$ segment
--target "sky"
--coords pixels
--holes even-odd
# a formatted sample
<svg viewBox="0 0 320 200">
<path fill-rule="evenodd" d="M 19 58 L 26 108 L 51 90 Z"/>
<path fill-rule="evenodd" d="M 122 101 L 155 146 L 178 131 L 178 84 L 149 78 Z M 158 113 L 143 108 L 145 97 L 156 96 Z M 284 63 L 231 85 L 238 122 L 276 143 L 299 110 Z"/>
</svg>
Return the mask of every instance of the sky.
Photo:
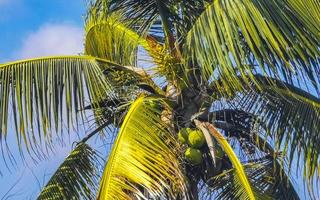
<svg viewBox="0 0 320 200">
<path fill-rule="evenodd" d="M 13 60 L 39 56 L 43 56 L 55 54 L 59 55 L 66 54 L 76 54 L 81 52 L 83 48 L 83 18 L 86 6 L 85 0 L 73 0 L 69 1 L 63 0 L 0 0 L 0 23 L 1 27 L 0 38 L 0 61 L 1 63 Z"/>
<path fill-rule="evenodd" d="M 0 63 L 3 63 L 17 60 L 50 55 L 75 55 L 83 52 L 83 17 L 85 13 L 86 5 L 86 0 L 0 0 Z M 0 172 L 4 175 L 0 176 L 0 200 L 16 200 L 35 199 L 40 189 L 46 182 L 50 176 L 72 149 L 71 144 L 62 146 L 46 160 L 40 161 L 36 164 L 30 161 L 28 165 L 23 165 L 18 161 L 18 166 L 10 166 L 10 171 L 6 168 L 2 159 L 0 159 Z M 9 144 L 15 142 L 13 139 L 8 141 Z M 9 134 L 14 134 L 14 132 L 9 132 Z M 12 153 L 17 154 L 17 152 Z"/>
<path fill-rule="evenodd" d="M 86 0 L 0 0 L 0 63 L 8 62 L 20 59 L 24 59 L 42 56 L 55 55 L 74 55 L 83 52 L 83 17 L 85 13 L 86 5 Z M 2 159 L 0 157 L 0 172 L 4 175 L 0 176 L 0 200 L 16 200 L 35 199 L 40 189 L 46 182 L 50 176 L 71 150 L 71 145 L 66 145 L 59 148 L 57 152 L 48 159 L 37 164 L 31 162 L 28 166 L 24 165 L 17 166 L 9 171 L 5 167 Z M 16 141 L 13 140 L 8 143 Z M 15 186 L 11 189 L 14 184 Z"/>
</svg>

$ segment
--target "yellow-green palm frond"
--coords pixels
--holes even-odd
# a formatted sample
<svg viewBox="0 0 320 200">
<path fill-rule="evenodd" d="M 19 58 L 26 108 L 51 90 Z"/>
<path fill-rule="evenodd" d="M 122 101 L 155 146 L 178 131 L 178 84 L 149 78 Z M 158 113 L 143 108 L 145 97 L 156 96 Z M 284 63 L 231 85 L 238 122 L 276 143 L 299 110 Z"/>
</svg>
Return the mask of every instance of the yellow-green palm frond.
<svg viewBox="0 0 320 200">
<path fill-rule="evenodd" d="M 140 33 L 147 31 L 158 17 L 159 13 L 157 12 L 158 8 L 155 0 L 142 0 L 138 1 L 134 0 L 94 0 L 92 4 L 91 3 L 91 7 L 101 12 L 105 15 L 112 14 L 120 12 L 124 15 L 124 18 L 132 22 L 132 25 L 134 25 L 138 28 Z M 159 26 L 157 30 L 159 31 Z"/>
<path fill-rule="evenodd" d="M 101 8 L 102 2 L 107 3 L 103 1 L 98 5 L 92 5 L 87 16 L 86 29 L 85 52 L 87 54 L 100 57 L 126 65 L 135 65 L 136 60 L 138 59 L 145 62 L 149 60 L 154 64 L 156 64 L 156 72 L 162 75 L 166 75 L 167 79 L 174 80 L 178 76 L 175 76 L 177 70 L 182 75 L 180 63 L 181 65 L 181 60 L 171 55 L 170 54 L 170 50 L 158 40 L 157 36 L 147 33 L 140 33 L 134 30 L 139 24 L 139 22 L 134 23 L 129 19 L 125 17 L 125 11 L 121 9 L 116 11 L 111 7 L 110 13 Z M 117 2 L 118 3 L 112 2 L 111 4 L 126 4 L 124 6 L 131 4 L 125 1 L 121 3 Z M 146 51 L 151 58 L 142 54 L 142 48 Z M 141 6 L 144 2 L 136 2 L 133 3 Z M 157 4 L 155 0 L 151 6 L 156 6 Z M 148 0 L 144 3 L 147 4 Z M 140 53 L 137 52 L 138 49 Z"/>
<path fill-rule="evenodd" d="M 0 124 L 1 132 L 0 137 L 1 141 L 7 138 L 8 129 L 15 129 L 19 146 L 20 148 L 23 141 L 27 148 L 36 148 L 36 146 L 41 146 L 39 142 L 43 141 L 50 143 L 54 132 L 62 131 L 66 127 L 70 130 L 73 122 L 78 120 L 77 112 L 83 109 L 85 102 L 98 102 L 103 99 L 108 95 L 113 96 L 112 89 L 103 74 L 103 69 L 114 64 L 107 61 L 98 60 L 89 56 L 63 56 L 61 57 L 47 57 L 13 62 L 0 65 Z M 12 124 L 7 123 L 12 118 Z"/>
<path fill-rule="evenodd" d="M 246 163 L 242 165 L 255 191 L 261 195 L 260 199 L 287 199 L 298 200 L 300 199 L 292 183 L 289 178 L 282 171 L 282 170 L 275 160 L 271 156 L 267 157 L 263 157 L 252 162 Z M 211 197 L 215 197 L 215 199 L 235 199 L 240 188 L 241 184 L 236 177 L 236 169 L 229 169 L 214 177 L 210 180 L 207 186 L 203 186 L 206 188 L 206 192 L 202 193 L 201 199 L 214 199 Z"/>
<path fill-rule="evenodd" d="M 178 156 L 179 148 L 178 142 L 174 138 L 168 130 L 167 126 L 161 119 L 161 112 L 154 108 L 154 103 L 160 103 L 158 98 L 144 97 L 139 97 L 131 106 L 125 118 L 109 156 L 101 182 L 98 197 L 99 200 L 113 199 L 130 199 L 135 198 L 142 199 L 164 197 L 171 199 L 182 198 L 186 198 L 186 187 L 183 173 Z"/>
<path fill-rule="evenodd" d="M 203 13 L 195 23 L 193 27 L 188 33 L 186 46 L 184 54 L 187 62 L 191 59 L 196 67 L 198 64 L 207 79 L 219 75 L 223 75 L 223 86 L 231 85 L 240 88 L 244 85 L 239 79 L 239 75 L 244 80 L 246 84 L 255 80 L 253 75 L 259 73 L 279 78 L 283 78 L 288 82 L 299 81 L 309 87 L 313 87 L 319 89 L 319 53 L 320 39 L 319 25 L 312 20 L 319 18 L 319 2 L 312 0 L 300 1 L 302 0 L 288 0 L 284 1 L 270 0 L 215 0 Z M 297 5 L 306 4 L 299 9 Z M 307 4 L 312 12 L 308 12 L 309 8 L 305 7 Z"/>
<path fill-rule="evenodd" d="M 287 0 L 287 1 L 290 6 L 308 28 L 310 30 L 315 31 L 313 32 L 319 36 L 320 32 L 320 26 L 319 28 L 320 20 L 320 5 L 319 1 L 315 0 Z"/>
<path fill-rule="evenodd" d="M 228 142 L 221 133 L 220 133 L 209 123 L 202 123 L 196 120 L 195 121 L 196 125 L 202 129 L 207 129 L 219 144 L 223 150 L 225 152 L 232 163 L 237 175 L 235 178 L 236 178 L 239 184 L 237 186 L 237 192 L 235 198 L 244 199 L 248 199 L 252 200 L 256 199 L 256 195 L 252 187 L 244 170 L 242 164 L 237 157 L 237 156 Z"/>
<path fill-rule="evenodd" d="M 85 199 L 90 200 L 95 198 L 96 192 L 98 190 L 99 178 L 99 173 L 98 168 L 101 164 L 101 159 L 99 156 L 91 147 L 84 143 L 80 143 L 76 147 L 59 167 L 48 182 L 46 186 L 42 190 L 36 200 L 46 200 L 77 199 Z"/>
<path fill-rule="evenodd" d="M 150 75 L 142 68 L 130 66 L 116 66 L 109 69 L 105 70 L 105 75 L 109 78 L 111 83 L 113 83 L 113 87 L 127 87 L 129 86 L 134 87 L 138 87 L 147 91 L 154 94 L 160 94 L 160 95 L 164 94 L 164 93 L 160 87 L 152 80 L 152 76 Z"/>
<path fill-rule="evenodd" d="M 109 15 L 104 13 L 97 13 L 96 7 L 92 7 L 90 11 L 87 16 L 86 24 L 85 53 L 86 54 L 110 60 L 125 65 L 129 65 L 136 66 L 136 63 L 138 54 L 138 46 L 143 47 L 155 60 L 161 52 L 163 47 L 156 40 L 150 36 L 140 35 L 132 29 L 130 27 L 130 21 L 122 19 L 121 13 L 117 12 Z"/>
<path fill-rule="evenodd" d="M 263 85 L 261 91 L 257 90 L 252 87 L 243 93 L 239 93 L 234 99 L 233 105 L 240 109 L 253 114 L 257 116 L 261 124 L 266 128 L 268 135 L 272 137 L 276 142 L 276 149 L 289 153 L 289 163 L 291 164 L 296 156 L 298 159 L 304 166 L 304 174 L 308 179 L 312 179 L 314 176 L 319 177 L 318 169 L 319 167 L 319 148 L 318 148 L 320 140 L 318 136 L 320 120 L 320 99 L 300 89 L 277 80 L 273 80 L 271 85 L 268 78 L 257 76 L 257 80 Z"/>
<path fill-rule="evenodd" d="M 90 14 L 87 18 L 85 30 L 86 31 L 85 44 L 85 54 L 94 56 L 110 60 L 125 65 L 136 65 L 137 49 L 139 42 L 139 35 L 133 31 L 126 27 L 125 22 L 121 21 L 119 15 L 112 15 L 107 17 L 101 16 L 96 16 L 96 14 Z"/>
<path fill-rule="evenodd" d="M 194 1 L 186 0 L 168 0 L 164 1 L 160 0 L 95 0 L 92 6 L 104 13 L 107 14 L 119 12 L 123 13 L 124 17 L 132 22 L 132 25 L 136 27 L 140 33 L 147 32 L 160 39 L 158 41 L 165 41 L 165 35 L 164 33 L 166 28 L 161 27 L 163 23 L 172 31 L 177 38 L 184 34 L 188 31 L 195 21 L 205 8 L 206 5 L 212 2 L 212 0 L 192 0 Z"/>
<path fill-rule="evenodd" d="M 290 168 L 296 157 L 299 164 L 304 165 L 304 174 L 306 178 L 310 180 L 320 176 L 318 171 L 319 165 L 319 155 L 320 149 L 318 148 L 320 140 L 318 136 L 320 120 L 320 98 L 294 85 L 289 84 L 277 79 L 266 77 L 259 75 L 254 76 L 260 86 L 258 89 L 253 82 L 243 90 L 237 91 L 233 88 L 227 87 L 221 87 L 220 81 L 212 82 L 213 93 L 220 94 L 233 93 L 230 103 L 232 107 L 249 113 L 256 118 L 252 122 L 259 122 L 255 125 L 261 126 L 267 134 L 277 145 L 273 147 L 278 151 L 282 151 L 288 154 Z"/>
</svg>

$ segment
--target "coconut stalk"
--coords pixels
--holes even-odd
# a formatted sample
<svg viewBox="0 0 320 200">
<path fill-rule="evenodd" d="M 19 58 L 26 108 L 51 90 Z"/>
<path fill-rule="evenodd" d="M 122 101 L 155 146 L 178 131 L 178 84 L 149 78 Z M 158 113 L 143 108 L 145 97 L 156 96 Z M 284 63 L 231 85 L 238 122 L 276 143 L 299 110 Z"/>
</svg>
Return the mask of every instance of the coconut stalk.
<svg viewBox="0 0 320 200">
<path fill-rule="evenodd" d="M 198 129 L 200 129 L 204 135 L 205 139 L 209 149 L 210 155 L 211 155 L 214 167 L 216 167 L 216 158 L 214 149 L 215 149 L 213 140 L 209 132 L 208 131 L 208 130 L 200 121 L 196 120 L 194 120 L 194 122 Z"/>
</svg>

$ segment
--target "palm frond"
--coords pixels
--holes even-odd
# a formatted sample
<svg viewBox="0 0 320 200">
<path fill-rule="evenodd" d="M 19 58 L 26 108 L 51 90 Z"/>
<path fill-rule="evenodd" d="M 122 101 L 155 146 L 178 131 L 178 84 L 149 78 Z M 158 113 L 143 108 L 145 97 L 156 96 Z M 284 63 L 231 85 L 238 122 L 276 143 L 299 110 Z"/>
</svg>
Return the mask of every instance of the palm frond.
<svg viewBox="0 0 320 200">
<path fill-rule="evenodd" d="M 185 36 L 188 31 L 190 30 L 194 23 L 202 13 L 205 10 L 206 6 L 212 3 L 212 0 L 195 0 L 191 1 L 187 0 L 182 0 L 177 2 L 172 6 L 177 8 L 177 10 L 179 18 L 178 17 L 175 21 L 174 20 L 177 31 L 178 38 Z"/>
<path fill-rule="evenodd" d="M 132 21 L 132 25 L 139 27 L 139 32 L 142 33 L 146 31 L 154 22 L 159 15 L 158 10 L 156 3 L 156 0 L 140 0 L 142 1 L 131 0 L 127 1 L 123 0 L 95 0 L 93 4 L 92 2 L 91 8 L 95 8 L 96 9 L 100 12 L 104 13 L 105 16 L 114 13 L 122 13 L 127 20 Z"/>
<path fill-rule="evenodd" d="M 163 18 L 165 17 L 171 30 L 178 39 L 188 31 L 191 27 L 194 22 L 203 11 L 206 5 L 212 1 L 208 0 L 192 0 L 194 1 L 185 0 L 177 1 L 173 0 L 169 0 L 165 1 L 159 0 L 115 0 L 108 1 L 104 0 L 95 0 L 91 7 L 96 9 L 105 14 L 105 16 L 114 14 L 115 13 L 122 13 L 127 21 L 130 21 L 130 26 L 136 29 L 141 36 L 145 33 L 156 37 L 159 42 L 164 42 L 164 29 L 163 25 L 167 22 L 161 21 L 161 17 Z M 161 16 L 161 12 L 164 16 Z"/>
<path fill-rule="evenodd" d="M 264 158 L 254 162 L 245 164 L 246 172 L 250 178 L 250 182 L 255 186 L 256 190 L 263 194 L 267 194 L 268 196 L 272 196 L 272 199 L 286 199 L 299 200 L 300 198 L 294 187 L 294 183 L 289 176 L 286 175 L 283 169 L 279 163 L 279 161 L 275 160 L 272 156 L 268 156 Z"/>
<path fill-rule="evenodd" d="M 251 163 L 247 163 L 243 165 L 243 166 L 248 178 L 250 181 L 254 190 L 263 195 L 263 199 L 289 199 L 296 200 L 300 199 L 288 177 L 283 173 L 279 171 L 282 170 L 277 162 L 271 157 L 267 158 L 264 158 Z M 212 178 L 208 187 L 207 185 L 207 191 L 203 193 L 204 199 L 208 199 L 213 196 L 218 199 L 233 199 L 237 194 L 241 183 L 235 178 L 236 174 L 236 169 L 230 169 Z"/>
<path fill-rule="evenodd" d="M 227 155 L 232 163 L 237 175 L 236 178 L 239 182 L 237 191 L 236 198 L 245 199 L 256 199 L 254 192 L 245 172 L 242 165 L 232 148 L 222 134 L 221 134 L 209 123 L 202 123 L 198 121 L 195 121 L 197 125 L 197 126 L 204 127 L 209 130 L 211 134 L 216 140 Z"/>
<path fill-rule="evenodd" d="M 279 79 L 285 78 L 286 82 L 291 83 L 299 81 L 306 86 L 315 88 L 319 91 L 319 47 L 320 43 L 319 26 L 313 19 L 318 19 L 319 15 L 317 11 L 320 6 L 318 1 L 310 0 L 303 1 L 299 0 L 288 0 L 284 1 L 270 0 L 215 0 L 201 15 L 187 35 L 187 41 L 184 56 L 187 63 L 191 59 L 195 65 L 199 65 L 205 78 L 209 79 L 221 75 L 223 86 L 233 85 L 235 87 L 241 88 L 243 84 L 239 79 L 239 75 L 244 80 L 246 84 L 252 81 L 256 83 L 253 75 L 259 73 L 275 77 Z M 300 4 L 305 4 L 303 7 L 299 8 Z M 306 9 L 306 5 L 311 6 Z M 309 8 L 312 12 L 308 12 Z"/>
<path fill-rule="evenodd" d="M 222 88 L 219 81 L 213 83 L 213 90 L 215 94 L 232 93 L 231 106 L 235 109 L 242 110 L 251 114 L 253 118 L 258 118 L 260 124 L 267 132 L 267 136 L 271 136 L 271 138 L 276 144 L 275 148 L 289 154 L 289 168 L 295 156 L 300 164 L 304 164 L 304 175 L 310 180 L 315 175 L 318 170 L 319 164 L 319 150 L 317 147 L 320 140 L 318 136 L 320 119 L 320 99 L 312 94 L 292 85 L 276 79 L 256 75 L 255 78 L 260 86 L 260 88 L 255 87 L 253 83 L 243 90 L 237 91 L 233 88 Z M 253 119 L 252 122 L 257 121 Z"/>
<path fill-rule="evenodd" d="M 102 200 L 107 199 L 130 199 L 134 198 L 143 199 L 148 198 L 166 197 L 167 199 L 186 198 L 186 189 L 184 177 L 177 153 L 179 149 L 178 143 L 173 137 L 161 119 L 161 112 L 151 107 L 150 102 L 156 102 L 160 100 L 149 97 L 139 97 L 131 106 L 125 118 L 111 152 L 101 181 L 98 199 Z"/>
<path fill-rule="evenodd" d="M 137 51 L 138 45 L 148 46 L 147 42 L 143 39 L 135 32 L 127 27 L 125 20 L 121 20 L 120 12 L 109 16 L 100 15 L 95 12 L 97 12 L 93 7 L 91 11 L 87 17 L 85 31 L 86 29 L 85 46 L 85 54 L 114 61 L 120 64 L 125 65 L 136 66 Z"/>
<path fill-rule="evenodd" d="M 318 37 L 320 33 L 320 26 L 319 28 L 320 18 L 320 6 L 318 1 L 314 0 L 306 0 L 308 1 L 302 0 L 287 0 L 288 3 L 289 1 L 290 8 L 292 8 L 299 17 L 308 28 L 309 30 L 313 30 L 316 35 L 317 33 Z"/>
<path fill-rule="evenodd" d="M 108 15 L 101 13 L 97 14 L 94 6 L 87 16 L 86 25 L 85 54 L 86 54 L 113 61 L 124 65 L 137 66 L 137 61 L 142 60 L 138 52 L 141 46 L 145 50 L 152 59 L 154 63 L 159 64 L 163 62 L 163 58 L 165 54 L 164 46 L 153 37 L 149 35 L 139 35 L 139 33 L 130 28 L 130 21 L 122 19 L 121 13 L 115 13 Z"/>
<path fill-rule="evenodd" d="M 36 200 L 43 200 L 80 199 L 86 199 L 90 200 L 95 198 L 96 192 L 98 189 L 99 179 L 99 175 L 98 166 L 102 164 L 100 164 L 101 159 L 99 156 L 91 147 L 84 143 L 80 143 L 76 147 L 59 167 L 48 182 L 46 186 L 42 190 Z"/>
<path fill-rule="evenodd" d="M 245 92 L 236 93 L 231 102 L 233 108 L 239 109 L 252 114 L 253 116 L 257 116 L 260 123 L 267 132 L 276 143 L 276 150 L 281 150 L 289 153 L 289 166 L 293 161 L 295 156 L 299 163 L 304 163 L 304 175 L 310 180 L 317 172 L 320 163 L 319 156 L 319 150 L 318 145 L 320 141 L 319 133 L 320 115 L 320 99 L 305 91 L 292 85 L 286 83 L 279 80 L 269 78 L 261 76 L 255 76 L 255 78 L 262 87 L 260 89 L 256 88 L 253 83 L 250 87 L 247 87 Z M 319 174 L 315 175 L 319 177 Z"/>
<path fill-rule="evenodd" d="M 15 129 L 19 147 L 24 142 L 27 148 L 37 148 L 33 144 L 38 145 L 43 141 L 50 143 L 54 132 L 62 131 L 63 127 L 67 126 L 70 130 L 72 122 L 79 120 L 78 111 L 83 109 L 86 101 L 95 103 L 107 97 L 107 95 L 113 96 L 112 90 L 103 73 L 104 68 L 114 64 L 110 62 L 101 60 L 97 61 L 95 58 L 88 56 L 63 56 L 61 57 L 48 57 L 29 60 L 24 60 L 0 65 L 0 110 L 1 108 L 0 122 L 1 132 L 0 137 L 1 141 L 7 138 L 8 129 Z M 9 118 L 12 117 L 14 124 L 8 125 Z"/>
</svg>

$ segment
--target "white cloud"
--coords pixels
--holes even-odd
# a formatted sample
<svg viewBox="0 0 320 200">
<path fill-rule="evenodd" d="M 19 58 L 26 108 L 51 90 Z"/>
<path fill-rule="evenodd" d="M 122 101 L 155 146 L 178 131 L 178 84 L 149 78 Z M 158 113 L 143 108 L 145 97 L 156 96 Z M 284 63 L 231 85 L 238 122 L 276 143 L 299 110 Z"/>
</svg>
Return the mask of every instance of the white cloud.
<svg viewBox="0 0 320 200">
<path fill-rule="evenodd" d="M 83 52 L 83 33 L 82 29 L 74 25 L 68 24 L 51 24 L 49 23 L 42 26 L 36 31 L 29 34 L 23 41 L 21 49 L 17 51 L 13 56 L 17 59 L 21 59 L 37 57 L 41 56 L 60 55 L 74 55 Z"/>
</svg>

